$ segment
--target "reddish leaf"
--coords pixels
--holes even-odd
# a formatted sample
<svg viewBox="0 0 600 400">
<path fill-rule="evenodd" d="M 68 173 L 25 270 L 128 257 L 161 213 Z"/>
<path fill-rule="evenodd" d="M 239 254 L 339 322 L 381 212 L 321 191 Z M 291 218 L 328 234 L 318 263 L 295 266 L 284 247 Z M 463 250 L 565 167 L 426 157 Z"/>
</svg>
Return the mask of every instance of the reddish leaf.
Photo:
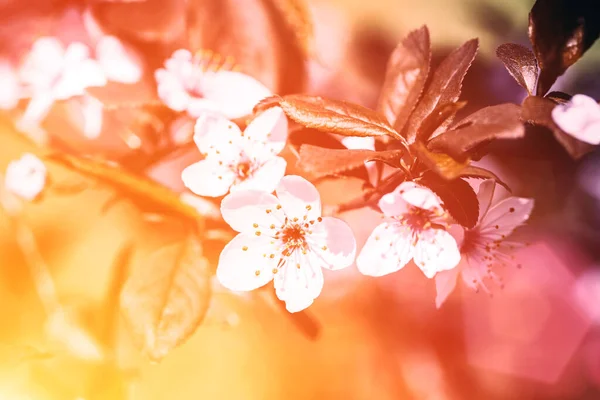
<svg viewBox="0 0 600 400">
<path fill-rule="evenodd" d="M 304 169 L 312 173 L 317 177 L 332 175 L 358 168 L 363 167 L 365 162 L 370 161 L 381 161 L 395 166 L 399 165 L 403 152 L 399 150 L 382 151 L 362 150 L 336 149 L 330 149 L 309 145 L 302 145 L 300 149 L 300 159 L 299 161 Z"/>
<path fill-rule="evenodd" d="M 519 138 L 524 136 L 525 130 L 520 118 L 521 112 L 521 106 L 509 103 L 487 107 L 480 110 L 463 119 L 446 132 L 432 139 L 428 144 L 428 149 L 446 152 L 455 156 L 459 156 L 472 149 L 479 144 L 495 139 L 510 139 Z"/>
<path fill-rule="evenodd" d="M 481 179 L 492 179 L 498 184 L 504 187 L 507 191 L 512 192 L 509 186 L 504 182 L 496 175 L 492 172 L 486 169 L 470 165 L 461 172 L 460 177 L 468 178 Z"/>
<path fill-rule="evenodd" d="M 435 134 L 437 130 L 444 129 L 443 126 L 448 123 L 448 121 L 454 117 L 458 111 L 464 107 L 467 103 L 465 102 L 454 102 L 452 103 L 447 103 L 439 105 L 422 123 L 417 134 L 417 139 L 420 141 L 427 142 Z"/>
<path fill-rule="evenodd" d="M 499 46 L 496 51 L 496 55 L 503 63 L 505 67 L 514 79 L 530 94 L 534 94 L 539 71 L 536 58 L 531 50 L 519 44 L 507 43 Z"/>
<path fill-rule="evenodd" d="M 439 196 L 442 201 L 445 208 L 454 219 L 458 223 L 468 228 L 472 228 L 476 225 L 479 214 L 479 205 L 477 196 L 470 185 L 462 179 L 446 180 L 434 174 L 426 173 L 419 181 L 419 183 L 429 188 Z"/>
<path fill-rule="evenodd" d="M 422 162 L 426 167 L 445 179 L 450 180 L 457 178 L 468 165 L 470 160 L 461 161 L 457 161 L 447 154 L 441 153 L 436 153 L 428 150 L 422 142 L 417 141 L 411 146 L 416 152 L 418 160 Z"/>
<path fill-rule="evenodd" d="M 561 130 L 554 122 L 552 116 L 552 111 L 556 104 L 552 101 L 545 98 L 534 96 L 529 96 L 524 101 L 522 107 L 522 120 L 531 124 L 545 127 L 551 131 L 559 142 L 572 157 L 577 159 L 593 150 L 593 146 L 578 140 Z"/>
<path fill-rule="evenodd" d="M 600 14 L 598 10 L 598 2 L 594 0 L 537 0 L 532 9 L 529 16 L 529 35 L 541 72 L 538 82 L 537 95 L 543 95 L 548 91 L 556 80 L 560 76 L 584 54 L 593 44 L 600 35 Z"/>
<path fill-rule="evenodd" d="M 431 52 L 429 32 L 425 25 L 417 30 L 413 31 L 399 43 L 388 61 L 386 75 L 378 103 L 377 110 L 381 112 L 395 129 L 400 132 L 403 128 L 410 114 L 416 105 L 423 91 L 430 67 Z"/>
<path fill-rule="evenodd" d="M 290 95 L 284 97 L 279 101 L 279 105 L 284 111 L 288 117 L 303 126 L 327 132 L 340 134 L 346 136 L 390 136 L 404 142 L 403 138 L 395 131 L 379 113 L 361 106 L 346 102 L 305 95 Z"/>
<path fill-rule="evenodd" d="M 424 120 L 441 104 L 451 103 L 457 101 L 460 95 L 463 79 L 475 56 L 478 46 L 478 42 L 476 38 L 467 42 L 457 49 L 452 52 L 440 65 L 435 71 L 431 81 L 424 93 L 422 98 L 411 115 L 406 126 L 406 136 L 408 143 L 413 143 Z"/>
<path fill-rule="evenodd" d="M 571 100 L 572 96 L 566 93 L 559 91 L 552 91 L 544 96 L 544 97 L 553 101 L 559 104 L 563 104 Z"/>
<path fill-rule="evenodd" d="M 305 8 L 299 0 L 246 0 L 241 7 L 239 0 L 189 0 L 187 10 L 187 34 L 190 50 L 194 51 L 208 49 L 224 56 L 232 57 L 236 64 L 240 66 L 241 71 L 256 78 L 276 93 L 288 93 L 301 92 L 305 84 L 307 51 L 312 29 Z"/>
</svg>

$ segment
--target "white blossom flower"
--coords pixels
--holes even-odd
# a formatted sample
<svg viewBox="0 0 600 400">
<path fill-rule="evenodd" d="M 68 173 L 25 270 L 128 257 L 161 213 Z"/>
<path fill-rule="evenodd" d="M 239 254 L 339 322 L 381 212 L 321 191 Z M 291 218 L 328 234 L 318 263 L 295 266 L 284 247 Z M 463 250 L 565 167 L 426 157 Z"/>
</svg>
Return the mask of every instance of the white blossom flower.
<svg viewBox="0 0 600 400">
<path fill-rule="evenodd" d="M 381 276 L 395 272 L 401 269 L 412 259 L 428 278 L 433 278 L 437 272 L 454 268 L 460 262 L 460 254 L 455 239 L 442 227 L 448 216 L 443 209 L 439 198 L 430 190 L 413 182 L 403 182 L 394 191 L 383 196 L 379 202 L 379 206 L 387 220 L 374 229 L 357 258 L 357 267 L 362 274 L 373 276 Z"/>
<path fill-rule="evenodd" d="M 20 79 L 24 86 L 26 95 L 31 98 L 24 114 L 19 124 L 21 127 L 36 126 L 44 119 L 55 101 L 68 99 L 72 97 L 84 95 L 86 87 L 101 86 L 107 83 L 106 77 L 98 62 L 90 58 L 90 49 L 82 43 L 76 42 L 71 43 L 65 48 L 57 38 L 51 37 L 42 37 L 35 42 L 19 71 Z"/>
<path fill-rule="evenodd" d="M 167 106 L 176 111 L 187 111 L 189 115 L 196 118 L 205 112 L 218 112 L 230 119 L 236 119 L 250 114 L 254 106 L 261 100 L 271 95 L 270 90 L 257 80 L 247 75 L 229 70 L 227 65 L 215 66 L 214 59 L 200 54 L 193 56 L 189 50 L 181 49 L 174 52 L 170 59 L 165 62 L 165 68 L 158 69 L 155 74 L 158 86 L 158 95 Z"/>
<path fill-rule="evenodd" d="M 596 145 L 600 144 L 600 106 L 593 98 L 579 94 L 572 97 L 570 101 L 564 104 L 557 105 L 552 111 L 552 117 L 555 123 L 564 131 L 579 140 L 591 144 Z"/>
<path fill-rule="evenodd" d="M 456 284 L 458 274 L 462 275 L 464 283 L 469 287 L 476 290 L 480 287 L 488 291 L 483 279 L 488 278 L 500 282 L 499 276 L 493 271 L 494 266 L 516 264 L 512 257 L 509 253 L 523 244 L 507 240 L 514 230 L 528 220 L 534 204 L 533 199 L 514 197 L 509 197 L 491 206 L 495 185 L 494 180 L 487 180 L 481 183 L 478 193 L 479 209 L 479 218 L 476 226 L 468 230 L 456 225 L 450 229 L 460 244 L 462 258 L 458 267 L 450 271 L 444 271 L 436 276 L 436 288 L 437 292 L 436 303 L 438 309 L 454 289 Z"/>
<path fill-rule="evenodd" d="M 283 178 L 276 190 L 276 196 L 265 192 L 253 190 L 236 191 L 225 197 L 221 205 L 221 212 L 225 221 L 239 234 L 224 248 L 220 256 L 216 274 L 222 285 L 233 291 L 249 291 L 259 288 L 273 279 L 277 297 L 286 303 L 288 312 L 296 312 L 306 308 L 320 295 L 324 280 L 321 268 L 336 270 L 350 266 L 353 262 L 356 250 L 355 238 L 349 226 L 339 218 L 321 217 L 320 195 L 314 186 L 302 177 L 291 175 Z"/>
<path fill-rule="evenodd" d="M 95 48 L 95 55 L 108 80 L 126 84 L 133 84 L 139 82 L 143 74 L 142 60 L 140 55 L 131 48 L 120 41 L 117 37 L 110 35 L 105 35 L 100 38 Z"/>
<path fill-rule="evenodd" d="M 31 153 L 26 153 L 18 160 L 11 161 L 7 167 L 4 184 L 9 191 L 20 197 L 30 201 L 35 199 L 42 191 L 45 185 L 47 172 L 45 165 L 41 160 Z"/>
<path fill-rule="evenodd" d="M 18 80 L 18 76 L 16 71 L 12 65 L 6 60 L 0 58 L 0 110 L 4 109 L 7 110 L 16 107 L 21 96 L 21 89 Z"/>
<path fill-rule="evenodd" d="M 195 128 L 194 139 L 200 152 L 205 155 L 204 159 L 186 168 L 182 173 L 182 179 L 186 187 L 197 195 L 215 197 L 225 195 L 229 190 L 254 189 L 270 192 L 274 190 L 285 173 L 286 160 L 276 155 L 284 148 L 287 137 L 287 120 L 282 110 L 276 106 L 260 114 L 249 124 L 243 132 L 234 123 L 219 115 L 213 114 L 205 114 L 198 119 Z"/>
</svg>

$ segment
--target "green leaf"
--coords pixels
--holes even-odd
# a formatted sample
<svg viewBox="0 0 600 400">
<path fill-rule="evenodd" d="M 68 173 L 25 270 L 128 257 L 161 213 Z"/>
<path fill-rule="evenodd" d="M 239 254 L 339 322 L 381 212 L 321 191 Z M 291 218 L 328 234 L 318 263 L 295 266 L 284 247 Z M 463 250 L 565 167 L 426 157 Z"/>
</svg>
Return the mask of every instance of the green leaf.
<svg viewBox="0 0 600 400">
<path fill-rule="evenodd" d="M 147 258 L 145 264 L 131 275 L 125 286 L 121 295 L 121 308 L 136 341 L 144 353 L 153 360 L 157 361 L 162 359 L 174 348 L 188 339 L 201 323 L 207 311 L 211 296 L 211 289 L 209 268 L 205 259 L 202 255 L 200 244 L 192 236 L 182 242 L 169 245 L 154 252 Z"/>
<path fill-rule="evenodd" d="M 535 56 L 531 50 L 521 45 L 512 43 L 506 43 L 499 46 L 496 51 L 496 55 L 503 63 L 505 67 L 511 75 L 517 82 L 520 86 L 527 90 L 530 95 L 535 93 L 539 70 Z"/>
</svg>

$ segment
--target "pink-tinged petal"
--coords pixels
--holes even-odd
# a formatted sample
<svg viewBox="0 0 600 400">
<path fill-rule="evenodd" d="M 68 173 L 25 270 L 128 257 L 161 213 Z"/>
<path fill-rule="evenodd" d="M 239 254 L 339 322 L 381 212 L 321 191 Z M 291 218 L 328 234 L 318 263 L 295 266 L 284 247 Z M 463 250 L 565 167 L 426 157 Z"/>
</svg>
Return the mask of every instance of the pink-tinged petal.
<svg viewBox="0 0 600 400">
<path fill-rule="evenodd" d="M 206 156 L 214 156 L 231 162 L 240 158 L 240 152 L 242 147 L 241 142 L 242 138 L 240 129 L 236 124 L 219 114 L 207 113 L 198 118 L 194 127 L 194 140 L 200 152 Z"/>
<path fill-rule="evenodd" d="M 202 77 L 201 91 L 204 97 L 217 103 L 225 116 L 231 119 L 239 118 L 251 114 L 253 107 L 261 100 L 271 95 L 270 90 L 257 80 L 247 75 L 238 72 L 226 71 L 220 71 L 216 72 L 208 72 Z"/>
<path fill-rule="evenodd" d="M 394 190 L 394 191 L 386 194 L 379 200 L 378 205 L 381 210 L 385 216 L 390 217 L 400 216 L 408 211 L 409 204 L 403 199 L 398 190 Z"/>
<path fill-rule="evenodd" d="M 274 195 L 263 191 L 248 190 L 229 193 L 221 202 L 221 214 L 226 223 L 230 225 L 232 229 L 238 232 L 245 232 L 251 234 L 256 234 L 257 230 L 261 232 L 260 236 L 270 237 L 285 221 L 285 216 L 278 200 Z"/>
<path fill-rule="evenodd" d="M 80 42 L 71 42 L 68 46 L 64 54 L 64 62 L 65 66 L 77 65 L 83 61 L 90 58 L 90 49 L 84 44 Z"/>
<path fill-rule="evenodd" d="M 0 60 L 0 89 L 0 110 L 5 109 L 5 110 L 15 108 L 18 104 L 21 94 L 21 89 L 18 80 L 18 76 L 11 64 L 4 60 Z"/>
<path fill-rule="evenodd" d="M 593 98 L 583 95 L 575 95 L 570 101 L 564 104 L 557 105 L 552 112 L 552 116 L 555 123 L 564 131 L 578 139 L 592 144 L 596 144 L 600 143 L 600 132 L 586 132 L 589 125 L 595 124 L 600 121 L 600 106 Z"/>
<path fill-rule="evenodd" d="M 349 149 L 360 149 L 375 150 L 375 139 L 372 137 L 358 137 L 346 136 L 341 139 L 342 144 Z"/>
<path fill-rule="evenodd" d="M 461 271 L 461 276 L 463 281 L 466 286 L 475 291 L 479 291 L 479 287 L 483 287 L 487 291 L 481 277 L 485 276 L 485 272 L 487 269 L 486 265 L 473 259 L 465 257 L 461 262 L 457 268 Z"/>
<path fill-rule="evenodd" d="M 478 221 L 481 222 L 483 218 L 487 213 L 491 205 L 495 189 L 496 184 L 494 180 L 489 179 L 482 182 L 479 187 L 477 195 L 479 206 L 479 214 Z"/>
<path fill-rule="evenodd" d="M 63 72 L 60 79 L 56 82 L 52 89 L 53 94 L 56 99 L 64 100 L 76 96 L 84 95 L 86 87 L 103 86 L 108 82 L 99 64 L 95 60 L 87 59 L 76 64 L 68 66 Z"/>
<path fill-rule="evenodd" d="M 433 211 L 442 210 L 441 201 L 437 195 L 428 188 L 417 184 L 413 182 L 404 182 L 398 186 L 395 191 L 399 193 L 405 201 L 413 206 Z"/>
<path fill-rule="evenodd" d="M 287 175 L 281 180 L 276 190 L 276 194 L 280 201 L 285 213 L 290 219 L 297 218 L 303 221 L 305 216 L 307 221 L 315 220 L 321 216 L 321 203 L 319 193 L 313 184 L 307 180 L 299 176 L 293 175 Z"/>
<path fill-rule="evenodd" d="M 7 166 L 4 184 L 7 190 L 27 200 L 34 200 L 41 192 L 45 186 L 47 171 L 44 163 L 34 155 L 30 153 L 25 153 L 19 160 L 11 161 Z"/>
<path fill-rule="evenodd" d="M 160 98 L 168 107 L 177 112 L 181 112 L 186 110 L 191 100 L 189 93 L 185 89 L 182 84 L 173 73 L 164 69 L 159 69 L 155 72 L 155 76 L 157 83 L 157 93 Z"/>
<path fill-rule="evenodd" d="M 440 308 L 443 303 L 445 302 L 448 297 L 455 289 L 459 272 L 459 267 L 449 270 L 440 272 L 435 275 L 436 293 L 436 308 Z"/>
<path fill-rule="evenodd" d="M 589 122 L 585 127 L 578 135 L 574 134 L 572 136 L 581 141 L 594 145 L 600 144 L 600 119 Z"/>
<path fill-rule="evenodd" d="M 246 190 L 251 189 L 264 191 L 270 193 L 275 190 L 284 176 L 287 164 L 286 160 L 281 157 L 275 157 L 263 164 L 247 178 L 232 186 L 231 191 Z"/>
<path fill-rule="evenodd" d="M 263 256 L 266 254 L 271 254 L 275 251 L 274 246 L 270 244 L 269 238 L 255 236 L 255 235 L 240 233 L 226 245 L 220 255 L 216 273 L 217 278 L 221 285 L 233 291 L 250 291 L 263 286 L 273 279 L 273 271 L 277 266 L 277 259 Z"/>
<path fill-rule="evenodd" d="M 263 143 L 272 153 L 277 154 L 281 152 L 285 146 L 288 134 L 288 123 L 286 115 L 280 107 L 273 107 L 263 112 L 253 119 L 244 131 L 244 137 L 249 140 Z"/>
<path fill-rule="evenodd" d="M 126 47 L 117 37 L 108 35 L 101 38 L 96 47 L 96 57 L 109 80 L 122 83 L 129 84 L 137 83 L 141 79 L 143 72 L 142 66 L 143 64 L 141 57 L 136 52 L 131 49 Z"/>
<path fill-rule="evenodd" d="M 45 119 L 53 105 L 55 100 L 49 92 L 39 92 L 36 96 L 32 97 L 28 104 L 26 109 L 19 122 L 21 126 L 37 126 Z"/>
<path fill-rule="evenodd" d="M 233 172 L 223 167 L 215 160 L 205 159 L 189 166 L 182 171 L 182 181 L 186 187 L 199 196 L 218 197 L 226 194 L 233 183 L 235 178 Z"/>
<path fill-rule="evenodd" d="M 452 236 L 455 240 L 459 247 L 459 249 L 462 244 L 464 240 L 465 234 L 465 228 L 462 226 L 458 224 L 452 224 L 448 229 L 448 231 Z"/>
<path fill-rule="evenodd" d="M 102 103 L 96 98 L 89 96 L 83 96 L 82 98 L 81 109 L 83 117 L 83 132 L 85 137 L 89 139 L 95 139 L 99 137 L 102 131 L 104 107 Z"/>
<path fill-rule="evenodd" d="M 356 264 L 359 271 L 365 275 L 378 277 L 395 272 L 403 268 L 413 258 L 412 233 L 410 229 L 404 226 L 394 225 L 387 223 L 383 223 L 376 227 L 371 234 L 356 259 Z"/>
<path fill-rule="evenodd" d="M 528 198 L 510 197 L 503 200 L 489 209 L 488 213 L 484 216 L 480 224 L 480 233 L 487 238 L 494 240 L 504 239 L 504 237 L 510 235 L 516 228 L 524 223 L 528 220 L 534 205 L 534 200 Z"/>
<path fill-rule="evenodd" d="M 322 291 L 324 280 L 323 273 L 312 254 L 308 253 L 307 255 L 300 255 L 292 256 L 280 270 L 275 274 L 274 283 L 277 297 L 286 303 L 286 309 L 291 313 L 298 312 L 309 307 Z"/>
<path fill-rule="evenodd" d="M 42 37 L 35 41 L 30 52 L 26 57 L 19 71 L 20 79 L 26 84 L 38 89 L 50 87 L 63 68 L 63 62 L 65 50 L 61 42 L 56 37 Z"/>
<path fill-rule="evenodd" d="M 335 270 L 344 268 L 349 266 L 353 263 L 356 253 L 356 241 L 353 232 L 347 223 L 340 219 L 329 217 L 324 217 L 321 222 L 316 222 L 311 229 L 313 230 L 308 239 L 311 250 L 318 259 L 320 267 Z"/>
<path fill-rule="evenodd" d="M 187 106 L 187 112 L 189 116 L 194 118 L 198 118 L 207 113 L 216 114 L 222 114 L 220 105 L 214 101 L 208 99 L 190 96 L 190 100 Z"/>
<path fill-rule="evenodd" d="M 446 231 L 439 229 L 429 229 L 420 233 L 414 251 L 414 262 L 420 268 L 427 278 L 433 278 L 437 272 L 448 270 L 456 267 L 462 258 L 456 242 L 452 235 Z"/>
</svg>

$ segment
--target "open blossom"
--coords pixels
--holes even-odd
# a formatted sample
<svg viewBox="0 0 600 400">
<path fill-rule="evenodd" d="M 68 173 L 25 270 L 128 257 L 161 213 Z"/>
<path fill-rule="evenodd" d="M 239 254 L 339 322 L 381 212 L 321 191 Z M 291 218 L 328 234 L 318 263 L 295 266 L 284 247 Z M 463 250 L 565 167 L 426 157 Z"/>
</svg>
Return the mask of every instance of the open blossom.
<svg viewBox="0 0 600 400">
<path fill-rule="evenodd" d="M 270 90 L 257 80 L 245 74 L 229 70 L 227 65 L 213 66 L 214 59 L 208 58 L 201 55 L 192 56 L 191 52 L 183 48 L 174 52 L 170 59 L 165 62 L 165 68 L 158 69 L 155 73 L 158 87 L 158 95 L 167 106 L 176 111 L 187 111 L 189 115 L 196 118 L 205 112 L 220 113 L 230 119 L 236 119 L 250 114 L 254 106 L 261 100 L 271 95 Z"/>
<path fill-rule="evenodd" d="M 282 110 L 276 106 L 260 114 L 242 132 L 236 124 L 219 115 L 213 114 L 205 114 L 198 119 L 195 128 L 194 139 L 199 150 L 206 158 L 186 168 L 182 173 L 182 179 L 186 187 L 197 195 L 216 197 L 224 195 L 230 190 L 254 189 L 272 192 L 284 175 L 287 164 L 285 159 L 276 155 L 284 148 L 287 137 L 287 120 Z"/>
<path fill-rule="evenodd" d="M 0 89 L 0 110 L 5 109 L 11 109 L 17 106 L 21 95 L 21 89 L 18 83 L 18 78 L 17 73 L 11 64 L 6 60 L 0 58 Z"/>
<path fill-rule="evenodd" d="M 513 231 L 528 220 L 534 204 L 533 199 L 514 197 L 507 198 L 491 206 L 495 185 L 494 180 L 487 180 L 481 183 L 478 193 L 479 209 L 479 217 L 477 225 L 471 229 L 464 229 L 459 226 L 453 226 L 451 230 L 459 241 L 462 258 L 458 267 L 450 271 L 444 271 L 436 276 L 436 287 L 437 291 L 436 304 L 438 309 L 455 287 L 458 274 L 460 273 L 466 285 L 476 291 L 480 287 L 488 291 L 484 281 L 485 277 L 499 282 L 499 278 L 492 268 L 503 265 L 515 265 L 509 253 L 522 244 L 507 239 Z"/>
<path fill-rule="evenodd" d="M 98 62 L 90 58 L 90 49 L 82 43 L 76 42 L 71 43 L 65 48 L 57 38 L 49 37 L 42 37 L 35 42 L 30 52 L 24 61 L 19 72 L 21 82 L 24 84 L 25 93 L 30 99 L 29 103 L 20 123 L 23 126 L 35 126 L 43 120 L 56 100 L 65 100 L 75 96 L 85 95 L 85 88 L 96 86 L 102 86 L 107 83 L 105 75 Z"/>
<path fill-rule="evenodd" d="M 570 101 L 564 104 L 557 105 L 552 111 L 552 116 L 555 123 L 564 131 L 579 140 L 594 145 L 600 144 L 600 106 L 593 98 L 579 94 L 572 97 Z"/>
<path fill-rule="evenodd" d="M 126 84 L 133 84 L 139 82 L 143 74 L 143 63 L 140 55 L 120 41 L 117 37 L 110 35 L 105 35 L 100 38 L 95 48 L 95 56 L 106 76 L 108 80 Z"/>
<path fill-rule="evenodd" d="M 7 167 L 4 184 L 7 189 L 18 196 L 27 200 L 34 200 L 42 191 L 45 185 L 47 171 L 43 162 L 33 154 L 26 153 L 18 160 L 11 161 Z"/>
<path fill-rule="evenodd" d="M 413 182 L 403 182 L 394 191 L 383 196 L 379 202 L 379 206 L 386 218 L 385 222 L 376 227 L 367 240 L 357 259 L 357 267 L 362 274 L 373 276 L 381 276 L 395 272 L 401 269 L 412 259 L 428 278 L 433 278 L 437 272 L 454 268 L 460 262 L 460 255 L 456 241 L 446 230 L 441 229 L 447 218 L 446 214 L 442 207 L 440 199 L 430 190 Z"/>
<path fill-rule="evenodd" d="M 224 198 L 221 205 L 221 212 L 224 219 L 238 234 L 223 250 L 220 256 L 216 274 L 222 285 L 233 291 L 248 291 L 256 289 L 273 280 L 278 298 L 285 302 L 288 311 L 295 312 L 305 309 L 320 295 L 324 280 L 321 268 L 335 270 L 350 266 L 354 260 L 356 249 L 355 238 L 349 226 L 339 218 L 321 217 L 320 195 L 314 186 L 302 177 L 291 175 L 283 178 L 276 190 L 276 196 L 262 191 L 248 190 L 233 192 Z"/>
</svg>

